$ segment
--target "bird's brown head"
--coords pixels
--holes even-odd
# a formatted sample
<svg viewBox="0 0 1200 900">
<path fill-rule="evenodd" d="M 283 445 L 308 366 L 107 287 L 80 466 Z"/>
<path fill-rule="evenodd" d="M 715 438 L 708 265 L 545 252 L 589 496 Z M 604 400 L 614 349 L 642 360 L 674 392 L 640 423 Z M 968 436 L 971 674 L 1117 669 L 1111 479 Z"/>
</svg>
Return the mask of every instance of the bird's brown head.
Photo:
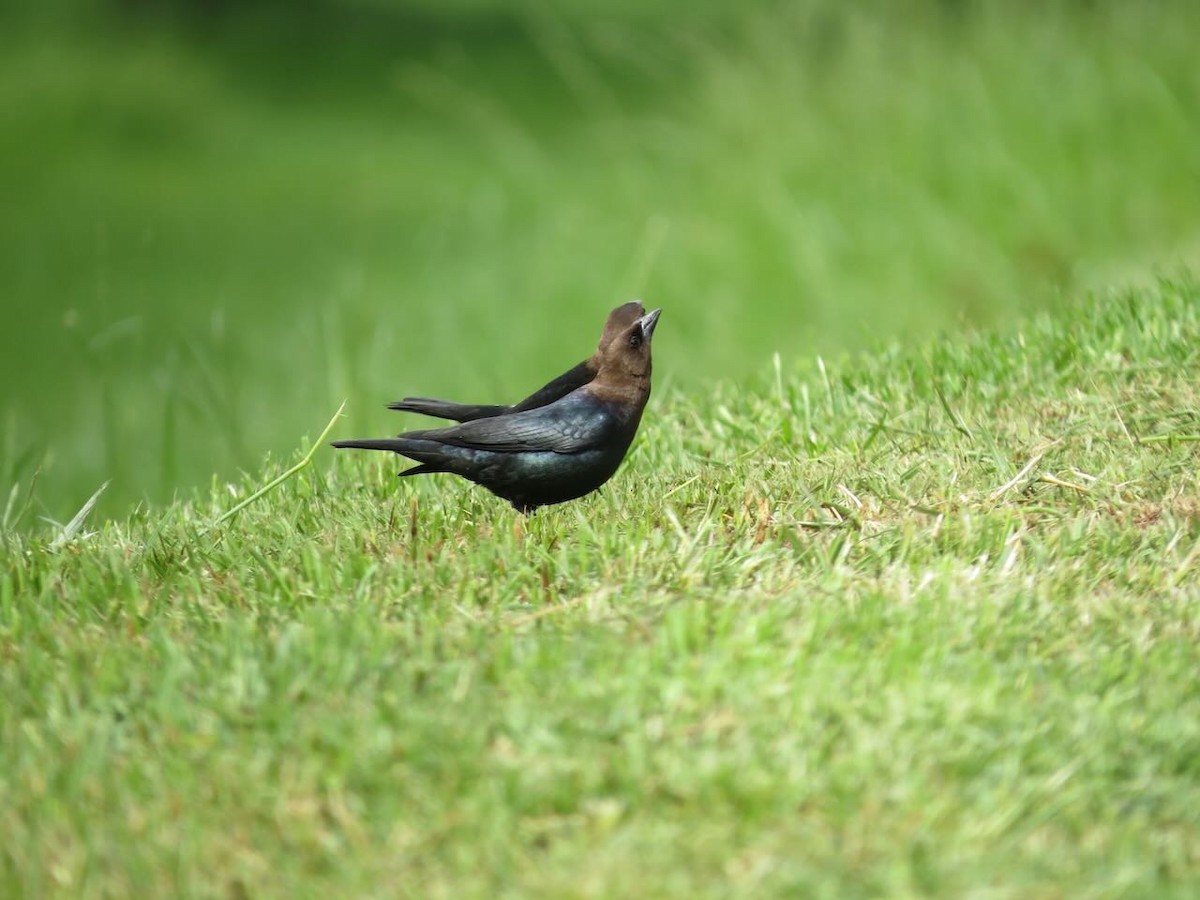
<svg viewBox="0 0 1200 900">
<path fill-rule="evenodd" d="M 644 401 L 649 396 L 651 369 L 651 341 L 662 309 L 656 309 L 637 318 L 633 322 L 617 333 L 601 355 L 601 364 L 594 383 L 595 393 L 614 398 Z"/>
<path fill-rule="evenodd" d="M 597 348 L 596 358 L 598 362 L 604 351 L 613 341 L 617 336 L 645 314 L 644 306 L 640 300 L 632 300 L 613 309 L 608 317 Z"/>
</svg>

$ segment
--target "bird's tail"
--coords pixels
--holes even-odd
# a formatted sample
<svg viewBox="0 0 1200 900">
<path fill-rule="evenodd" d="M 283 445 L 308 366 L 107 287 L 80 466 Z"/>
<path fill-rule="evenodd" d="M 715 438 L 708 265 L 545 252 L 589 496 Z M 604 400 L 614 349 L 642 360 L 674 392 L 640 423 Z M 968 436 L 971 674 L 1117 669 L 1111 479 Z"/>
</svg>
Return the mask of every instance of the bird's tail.
<svg viewBox="0 0 1200 900">
<path fill-rule="evenodd" d="M 407 457 L 422 464 L 399 473 L 402 476 L 451 471 L 450 464 L 451 460 L 443 445 L 433 441 L 410 437 L 401 436 L 395 438 L 346 440 L 333 442 L 332 446 L 341 449 L 360 449 L 390 451 Z"/>
<path fill-rule="evenodd" d="M 333 447 L 341 449 L 360 449 L 389 451 L 404 454 L 409 442 L 404 439 L 393 438 L 391 439 L 367 439 L 345 440 L 332 442 Z"/>
<path fill-rule="evenodd" d="M 509 411 L 508 407 L 496 405 L 478 405 L 462 404 L 430 398 L 416 397 L 407 397 L 400 401 L 394 402 L 388 405 L 389 409 L 406 412 L 411 412 L 461 422 L 497 416 Z"/>
</svg>

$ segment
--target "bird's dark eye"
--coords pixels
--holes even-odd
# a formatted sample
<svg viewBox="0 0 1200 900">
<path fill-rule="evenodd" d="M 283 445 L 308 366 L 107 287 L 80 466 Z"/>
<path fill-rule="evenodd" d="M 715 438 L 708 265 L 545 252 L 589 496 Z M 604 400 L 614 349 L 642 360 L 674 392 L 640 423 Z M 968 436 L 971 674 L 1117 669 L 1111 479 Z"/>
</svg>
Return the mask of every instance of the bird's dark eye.
<svg viewBox="0 0 1200 900">
<path fill-rule="evenodd" d="M 635 349 L 641 346 L 643 339 L 640 329 L 636 329 L 630 335 L 628 343 L 629 347 Z"/>
</svg>

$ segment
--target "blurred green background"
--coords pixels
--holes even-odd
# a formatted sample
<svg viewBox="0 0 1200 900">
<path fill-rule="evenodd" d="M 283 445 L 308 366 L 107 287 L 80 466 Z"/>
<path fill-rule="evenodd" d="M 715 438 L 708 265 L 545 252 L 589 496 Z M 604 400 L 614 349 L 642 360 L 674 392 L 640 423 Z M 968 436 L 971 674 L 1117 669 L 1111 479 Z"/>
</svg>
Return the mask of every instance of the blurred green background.
<svg viewBox="0 0 1200 900">
<path fill-rule="evenodd" d="M 110 516 L 291 451 L 349 398 L 339 436 L 383 434 L 413 423 L 381 408 L 409 392 L 475 401 L 515 399 L 590 352 L 607 309 L 635 295 L 666 309 L 656 348 L 657 384 L 700 394 L 711 379 L 742 377 L 767 365 L 771 355 L 828 354 L 968 324 L 993 325 L 1082 289 L 1195 258 L 1200 242 L 1200 15 L 1194 2 L 712 2 L 269 0 L 29 0 L 0 12 L 0 380 L 0 500 L 35 497 L 29 512 L 66 520 L 103 481 L 112 480 L 99 508 Z"/>
</svg>

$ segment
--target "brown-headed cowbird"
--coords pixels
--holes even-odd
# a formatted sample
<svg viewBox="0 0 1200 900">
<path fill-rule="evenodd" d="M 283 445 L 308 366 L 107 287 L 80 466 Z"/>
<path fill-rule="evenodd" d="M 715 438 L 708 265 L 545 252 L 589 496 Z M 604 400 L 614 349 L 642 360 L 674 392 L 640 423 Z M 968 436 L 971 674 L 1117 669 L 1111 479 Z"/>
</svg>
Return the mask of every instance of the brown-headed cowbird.
<svg viewBox="0 0 1200 900">
<path fill-rule="evenodd" d="M 616 336 L 645 314 L 643 304 L 637 299 L 615 308 L 609 315 L 596 351 L 592 356 L 556 378 L 520 402 L 511 406 L 463 404 L 423 397 L 411 397 L 389 404 L 390 409 L 416 413 L 463 422 L 533 409 L 552 403 L 594 379 L 599 368 L 603 352 Z"/>
<path fill-rule="evenodd" d="M 407 432 L 390 439 L 337 441 L 334 447 L 393 451 L 421 464 L 399 473 L 403 476 L 441 472 L 453 473 L 480 485 L 509 502 L 522 513 L 530 513 L 542 506 L 578 498 L 599 488 L 615 473 L 634 437 L 651 390 L 651 341 L 661 310 L 656 310 L 639 318 L 615 335 L 601 354 L 599 367 L 593 380 L 551 403 L 534 409 L 474 420 L 447 428 Z"/>
</svg>

